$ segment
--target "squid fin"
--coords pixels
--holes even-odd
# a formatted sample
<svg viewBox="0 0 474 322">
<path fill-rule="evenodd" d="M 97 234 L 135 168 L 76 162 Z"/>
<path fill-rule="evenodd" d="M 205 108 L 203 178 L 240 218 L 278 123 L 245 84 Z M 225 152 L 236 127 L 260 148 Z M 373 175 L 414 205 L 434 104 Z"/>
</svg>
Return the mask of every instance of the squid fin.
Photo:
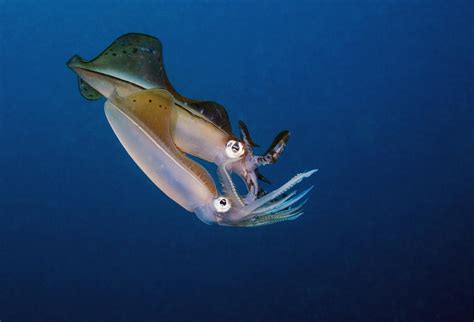
<svg viewBox="0 0 474 322">
<path fill-rule="evenodd" d="M 162 88 L 166 89 L 174 96 L 175 92 L 167 79 L 163 66 L 162 57 L 162 45 L 158 38 L 142 34 L 134 33 L 129 33 L 118 38 L 96 57 L 90 61 L 86 61 L 78 56 L 74 56 L 68 63 L 68 66 L 72 68 L 80 68 L 110 76 L 129 82 L 143 88 Z"/>
<path fill-rule="evenodd" d="M 225 108 L 216 102 L 194 100 L 183 96 L 175 90 L 167 77 L 164 66 L 162 51 L 162 45 L 159 39 L 145 34 L 135 33 L 128 33 L 118 38 L 101 53 L 95 58 L 89 61 L 85 61 L 76 55 L 68 62 L 68 66 L 72 68 L 81 68 L 111 76 L 138 86 L 144 89 L 158 88 L 167 90 L 176 100 L 185 103 L 185 107 L 191 109 L 207 118 L 220 128 L 231 134 L 231 125 Z"/>
<path fill-rule="evenodd" d="M 228 115 L 226 109 L 221 105 L 215 102 L 211 101 L 199 101 L 188 104 L 189 107 L 198 112 L 210 121 L 216 125 L 223 130 L 232 135 L 232 130 Z"/>
<path fill-rule="evenodd" d="M 80 78 L 78 78 L 78 84 L 80 93 L 85 99 L 90 100 L 97 100 L 99 99 L 103 96 L 91 86 L 83 80 Z"/>
</svg>

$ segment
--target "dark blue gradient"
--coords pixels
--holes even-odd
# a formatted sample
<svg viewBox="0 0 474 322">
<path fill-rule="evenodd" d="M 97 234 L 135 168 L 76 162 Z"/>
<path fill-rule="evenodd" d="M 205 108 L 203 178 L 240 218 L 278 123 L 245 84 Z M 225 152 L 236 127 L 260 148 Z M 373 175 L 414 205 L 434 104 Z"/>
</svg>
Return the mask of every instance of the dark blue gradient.
<svg viewBox="0 0 474 322">
<path fill-rule="evenodd" d="M 474 317 L 474 8 L 473 1 L 394 1 L 388 0 L 278 1 L 24 1 L 0 0 L 0 318 L 1 322 L 86 321 L 362 321 L 472 321 Z M 215 100 L 225 105 L 235 128 L 239 119 L 245 120 L 255 140 L 265 149 L 279 130 L 290 129 L 290 142 L 278 163 L 261 170 L 273 183 L 267 190 L 275 188 L 298 172 L 318 167 L 320 171 L 297 188 L 315 185 L 303 216 L 299 220 L 255 229 L 239 229 L 206 225 L 165 197 L 132 162 L 112 132 L 103 114 L 103 101 L 88 102 L 78 94 L 76 77 L 64 64 L 74 53 L 90 59 L 116 38 L 125 32 L 145 32 L 163 40 L 166 69 L 174 86 L 185 96 Z"/>
</svg>

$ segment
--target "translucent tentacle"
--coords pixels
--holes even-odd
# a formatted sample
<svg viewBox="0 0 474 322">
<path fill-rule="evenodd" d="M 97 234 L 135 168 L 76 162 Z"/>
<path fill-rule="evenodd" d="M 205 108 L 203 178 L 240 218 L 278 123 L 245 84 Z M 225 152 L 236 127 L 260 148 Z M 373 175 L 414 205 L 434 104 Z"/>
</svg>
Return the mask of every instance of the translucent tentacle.
<svg viewBox="0 0 474 322">
<path fill-rule="evenodd" d="M 245 208 L 245 212 L 250 213 L 281 195 L 303 180 L 304 178 L 308 178 L 318 170 L 316 169 L 302 173 L 298 174 L 291 179 L 286 183 L 279 188 L 258 199 L 252 203 L 244 207 Z"/>
<path fill-rule="evenodd" d="M 308 193 L 312 190 L 313 186 L 310 187 L 295 197 L 294 198 L 290 198 L 286 197 L 281 200 L 279 200 L 266 207 L 262 207 L 253 212 L 253 214 L 257 215 L 265 213 L 267 214 L 279 212 L 279 211 L 287 208 L 291 206 L 297 202 L 301 199 Z M 297 193 L 296 192 L 289 194 L 289 196 L 293 196 Z"/>
<path fill-rule="evenodd" d="M 278 215 L 269 215 L 261 217 L 257 217 L 257 218 L 239 223 L 239 226 L 244 227 L 258 227 L 262 226 L 276 223 L 286 221 L 294 220 L 300 217 L 303 213 L 302 211 L 298 212 L 292 213 L 289 215 L 283 216 L 276 214 Z"/>
<path fill-rule="evenodd" d="M 284 202 L 296 195 L 297 191 L 293 191 L 284 197 L 280 199 L 275 202 L 269 203 L 271 204 L 265 207 L 263 206 L 259 208 L 255 211 L 253 213 L 257 214 L 264 213 L 268 211 L 272 208 L 273 208 L 276 202 Z"/>
<path fill-rule="evenodd" d="M 220 224 L 224 225 L 244 227 L 255 227 L 295 219 L 302 215 L 302 209 L 307 200 L 301 201 L 309 192 L 314 187 L 311 187 L 298 194 L 294 191 L 282 197 L 283 194 L 304 179 L 312 175 L 317 170 L 313 170 L 298 174 L 278 189 L 257 199 L 251 203 L 239 209 L 237 205 L 232 214 L 222 216 Z M 232 188 L 232 182 L 229 177 L 221 181 Z M 221 175 L 225 175 L 227 171 L 224 167 Z"/>
<path fill-rule="evenodd" d="M 219 166 L 217 170 L 221 183 L 223 190 L 225 195 L 230 196 L 230 197 L 233 202 L 233 203 L 237 203 L 238 207 L 244 207 L 245 205 L 242 199 L 238 193 L 234 184 L 233 183 L 229 173 L 226 167 L 229 163 L 237 161 L 235 160 L 228 160 Z"/>
</svg>

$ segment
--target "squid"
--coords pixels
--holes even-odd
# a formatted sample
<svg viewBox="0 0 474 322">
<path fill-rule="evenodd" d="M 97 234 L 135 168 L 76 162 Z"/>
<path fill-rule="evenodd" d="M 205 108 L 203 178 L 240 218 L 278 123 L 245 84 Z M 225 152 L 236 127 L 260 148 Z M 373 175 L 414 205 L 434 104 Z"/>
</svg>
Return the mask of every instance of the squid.
<svg viewBox="0 0 474 322">
<path fill-rule="evenodd" d="M 258 170 L 259 166 L 276 163 L 289 139 L 289 132 L 285 130 L 279 133 L 263 156 L 253 155 L 253 147 L 257 146 L 253 141 L 245 124 L 241 120 L 239 124 L 241 139 L 237 138 L 233 133 L 227 112 L 223 106 L 215 102 L 190 99 L 179 94 L 173 87 L 167 77 L 164 67 L 161 42 L 156 37 L 135 33 L 130 33 L 122 36 L 117 39 L 95 58 L 90 61 L 86 61 L 77 55 L 73 56 L 67 64 L 79 77 L 79 88 L 82 96 L 89 100 L 96 100 L 104 97 L 110 100 L 116 97 L 123 97 L 146 89 L 159 88 L 167 90 L 174 98 L 175 103 L 177 120 L 172 129 L 173 140 L 178 148 L 185 153 L 216 164 L 218 166 L 230 160 L 227 166 L 230 172 L 238 175 L 245 182 L 248 192 L 245 198 L 249 202 L 255 199 L 258 194 L 262 192 L 259 187 L 258 179 L 269 182 Z"/>
<path fill-rule="evenodd" d="M 232 133 L 227 114 L 224 108 L 215 102 L 191 100 L 176 92 L 166 77 L 161 56 L 161 43 L 156 38 L 140 34 L 128 34 L 119 38 L 95 59 L 87 62 L 75 55 L 67 64 L 80 76 L 79 85 L 82 95 L 89 99 L 98 99 L 103 96 L 107 99 L 104 108 L 107 119 L 116 135 L 131 157 L 156 186 L 174 201 L 206 223 L 230 226 L 255 227 L 298 218 L 303 213 L 302 208 L 306 200 L 301 201 L 313 187 L 308 188 L 299 194 L 288 191 L 305 178 L 311 176 L 316 170 L 308 171 L 297 175 L 279 188 L 269 193 L 262 193 L 258 186 L 257 166 L 274 163 L 278 159 L 288 139 L 288 133 L 284 131 L 278 135 L 264 156 L 254 156 L 252 150 L 254 144 L 245 125 L 240 122 L 241 140 L 237 139 Z M 201 165 L 187 157 L 188 154 L 215 163 L 223 193 L 219 192 L 211 176 Z M 240 196 L 230 176 L 233 171 L 243 179 L 249 190 L 245 197 Z"/>
<path fill-rule="evenodd" d="M 237 160 L 227 160 L 218 167 L 218 174 L 221 181 L 224 194 L 219 194 L 213 179 L 203 167 L 189 158 L 177 148 L 172 136 L 172 128 L 177 116 L 177 109 L 172 95 L 165 90 L 160 89 L 142 90 L 125 98 L 119 97 L 107 101 L 105 105 L 106 116 L 113 130 L 124 147 L 132 158 L 153 183 L 169 197 L 185 209 L 196 214 L 199 219 L 206 223 L 230 226 L 255 227 L 287 220 L 293 220 L 302 215 L 302 208 L 305 201 L 298 203 L 312 188 L 308 188 L 299 194 L 295 192 L 283 195 L 290 189 L 305 178 L 311 176 L 316 170 L 308 171 L 297 175 L 279 188 L 250 202 L 245 202 L 237 192 L 227 169 L 227 165 Z"/>
</svg>

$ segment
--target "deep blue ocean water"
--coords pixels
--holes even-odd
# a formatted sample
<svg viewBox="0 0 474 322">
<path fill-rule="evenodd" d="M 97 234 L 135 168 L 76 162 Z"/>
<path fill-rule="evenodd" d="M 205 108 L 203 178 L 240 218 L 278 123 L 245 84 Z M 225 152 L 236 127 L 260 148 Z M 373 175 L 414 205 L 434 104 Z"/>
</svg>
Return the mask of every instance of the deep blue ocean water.
<svg viewBox="0 0 474 322">
<path fill-rule="evenodd" d="M 261 1 L 22 1 L 0 0 L 0 311 L 1 322 L 55 321 L 473 321 L 474 294 L 474 6 L 472 1 Z M 206 225 L 164 196 L 132 162 L 112 132 L 103 113 L 103 101 L 88 102 L 78 94 L 76 77 L 64 64 L 75 53 L 91 59 L 116 38 L 126 32 L 140 32 L 157 36 L 163 43 L 166 70 L 176 89 L 188 97 L 216 100 L 226 106 L 235 129 L 240 118 L 246 122 L 255 140 L 265 149 L 279 130 L 290 129 L 292 138 L 278 163 L 261 171 L 274 182 L 267 190 L 274 189 L 298 172 L 317 167 L 320 171 L 297 188 L 315 185 L 303 216 L 299 220 L 255 229 L 240 229 Z"/>
</svg>

